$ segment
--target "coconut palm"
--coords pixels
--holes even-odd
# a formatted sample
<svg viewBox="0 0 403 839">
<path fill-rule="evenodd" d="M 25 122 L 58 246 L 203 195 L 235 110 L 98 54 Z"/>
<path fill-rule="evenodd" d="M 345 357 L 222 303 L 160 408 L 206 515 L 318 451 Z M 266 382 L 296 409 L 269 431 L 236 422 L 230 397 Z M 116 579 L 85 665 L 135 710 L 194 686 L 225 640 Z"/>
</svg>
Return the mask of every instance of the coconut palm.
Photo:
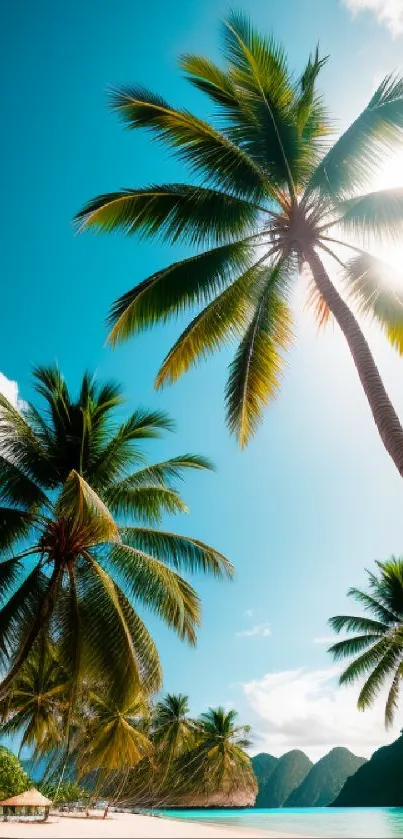
<svg viewBox="0 0 403 839">
<path fill-rule="evenodd" d="M 153 718 L 153 740 L 164 757 L 164 762 L 173 760 L 182 752 L 188 748 L 194 739 L 195 733 L 195 722 L 189 718 L 189 711 L 188 696 L 181 694 L 167 694 L 155 707 Z"/>
<path fill-rule="evenodd" d="M 112 699 L 91 692 L 88 701 L 82 710 L 82 727 L 72 752 L 75 757 L 80 777 L 92 771 L 100 770 L 101 778 L 113 772 L 127 772 L 144 758 L 152 755 L 152 744 L 144 731 L 142 722 L 147 710 L 146 699 L 140 694 L 129 702 L 117 702 Z"/>
<path fill-rule="evenodd" d="M 213 100 L 214 114 L 209 122 L 170 105 L 163 97 L 140 87 L 121 87 L 111 93 L 111 105 L 129 128 L 144 128 L 170 148 L 196 177 L 192 183 L 164 183 L 102 195 L 90 201 L 77 216 L 79 227 L 152 236 L 171 243 L 181 242 L 208 249 L 161 269 L 116 300 L 110 315 L 110 342 L 114 345 L 134 334 L 195 306 L 202 307 L 166 356 L 156 380 L 157 388 L 174 381 L 199 360 L 221 347 L 229 338 L 239 341 L 226 388 L 228 426 L 243 446 L 255 431 L 265 404 L 277 393 L 284 352 L 293 336 L 289 294 L 302 266 L 308 266 L 311 277 L 309 298 L 322 324 L 332 315 L 344 334 L 381 438 L 399 471 L 403 475 L 403 430 L 386 392 L 363 333 L 352 310 L 376 318 L 397 350 L 403 351 L 403 299 L 385 283 L 386 266 L 357 246 L 356 237 L 397 237 L 403 233 L 403 188 L 365 192 L 385 155 L 401 147 L 403 132 L 403 77 L 386 76 L 365 109 L 331 147 L 325 142 L 330 130 L 329 118 L 316 88 L 317 77 L 326 60 L 316 49 L 297 79 L 290 72 L 285 53 L 275 41 L 260 34 L 242 14 L 231 14 L 224 28 L 223 68 L 199 55 L 183 55 L 179 63 L 189 82 Z M 330 279 L 324 258 L 345 275 L 345 301 Z"/>
<path fill-rule="evenodd" d="M 141 689 L 152 691 L 161 685 L 161 671 L 156 647 L 137 609 L 139 603 L 154 612 L 181 637 L 194 645 L 201 606 L 195 590 L 178 572 L 199 570 L 220 576 L 232 574 L 232 566 L 224 556 L 198 540 L 153 528 L 164 514 L 187 509 L 173 484 L 187 468 L 208 469 L 212 466 L 204 457 L 186 455 L 148 466 L 139 445 L 143 439 L 157 437 L 163 430 L 172 429 L 172 422 L 164 413 L 138 410 L 119 424 L 116 414 L 123 401 L 120 387 L 110 382 L 100 386 L 86 373 L 78 398 L 74 400 L 57 368 L 37 368 L 34 373 L 35 387 L 47 405 L 44 413 L 29 403 L 16 410 L 4 396 L 0 396 L 0 504 L 0 513 L 0 667 L 7 672 L 2 684 L 3 693 L 27 660 L 40 635 L 57 641 L 58 655 L 73 691 L 83 677 L 107 684 L 117 701 L 130 701 Z"/>
<path fill-rule="evenodd" d="M 20 735 L 20 752 L 25 747 L 33 748 L 33 757 L 34 763 L 62 746 L 64 723 L 68 697 L 68 686 L 65 673 L 58 661 L 53 648 L 47 642 L 37 644 L 10 685 L 6 693 L 0 700 L 0 709 L 1 731 L 3 735 Z"/>
<path fill-rule="evenodd" d="M 354 587 L 349 590 L 348 595 L 358 602 L 371 617 L 361 616 L 336 616 L 331 618 L 329 622 L 334 631 L 351 633 L 351 637 L 334 644 L 329 650 L 336 660 L 356 656 L 340 677 L 340 684 L 351 684 L 358 680 L 365 680 L 358 697 L 358 707 L 363 710 L 372 705 L 384 684 L 391 682 L 385 708 L 385 724 L 387 728 L 392 724 L 398 701 L 401 680 L 403 676 L 403 559 L 393 557 L 386 562 L 377 562 L 378 575 L 368 571 L 369 589 L 368 593 Z"/>
<path fill-rule="evenodd" d="M 180 780 L 178 787 L 182 786 L 185 795 L 192 797 L 197 796 L 208 796 L 214 793 L 228 794 L 232 791 L 239 791 L 257 787 L 248 755 L 243 751 L 252 744 L 249 737 L 250 725 L 236 725 L 237 712 L 232 709 L 226 712 L 223 707 L 215 709 L 210 708 L 207 712 L 202 714 L 197 721 L 198 733 L 198 741 L 194 748 L 184 753 L 177 763 L 178 776 Z"/>
</svg>

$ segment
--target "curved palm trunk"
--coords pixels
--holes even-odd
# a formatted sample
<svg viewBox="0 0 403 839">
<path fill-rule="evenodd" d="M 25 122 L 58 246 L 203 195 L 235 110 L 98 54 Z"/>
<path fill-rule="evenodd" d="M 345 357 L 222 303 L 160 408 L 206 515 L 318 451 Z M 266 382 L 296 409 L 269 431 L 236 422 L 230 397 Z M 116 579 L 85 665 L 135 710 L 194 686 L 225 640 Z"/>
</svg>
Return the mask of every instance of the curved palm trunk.
<svg viewBox="0 0 403 839">
<path fill-rule="evenodd" d="M 346 339 L 377 428 L 383 443 L 401 476 L 403 476 L 403 429 L 385 388 L 367 342 L 353 314 L 332 283 L 317 253 L 312 249 L 306 253 L 306 258 L 310 266 L 316 285 L 336 320 Z"/>
</svg>

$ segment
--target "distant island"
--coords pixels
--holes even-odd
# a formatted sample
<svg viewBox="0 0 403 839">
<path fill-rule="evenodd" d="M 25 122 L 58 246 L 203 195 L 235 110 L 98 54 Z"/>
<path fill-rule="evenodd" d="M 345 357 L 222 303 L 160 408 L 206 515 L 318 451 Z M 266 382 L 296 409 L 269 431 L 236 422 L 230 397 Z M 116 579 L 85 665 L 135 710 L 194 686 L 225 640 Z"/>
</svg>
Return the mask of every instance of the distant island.
<svg viewBox="0 0 403 839">
<path fill-rule="evenodd" d="M 366 759 L 355 755 L 345 748 L 336 747 L 315 764 L 311 762 L 306 754 L 299 750 L 293 750 L 278 758 L 266 753 L 260 753 L 252 758 L 252 764 L 258 783 L 258 793 L 256 798 L 255 807 L 261 808 L 296 807 L 321 807 L 331 805 L 342 791 L 347 781 L 366 763 Z"/>
</svg>

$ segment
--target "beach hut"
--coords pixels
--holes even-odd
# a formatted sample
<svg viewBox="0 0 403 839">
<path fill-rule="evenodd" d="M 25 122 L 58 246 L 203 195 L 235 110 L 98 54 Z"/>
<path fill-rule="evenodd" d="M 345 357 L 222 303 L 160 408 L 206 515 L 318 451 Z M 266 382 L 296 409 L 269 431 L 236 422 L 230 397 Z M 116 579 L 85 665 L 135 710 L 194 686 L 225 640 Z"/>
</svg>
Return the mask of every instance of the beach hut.
<svg viewBox="0 0 403 839">
<path fill-rule="evenodd" d="M 37 808 L 44 809 L 44 816 L 43 820 L 46 821 L 49 815 L 49 811 L 52 801 L 47 798 L 34 788 L 32 788 L 18 795 L 11 797 L 0 802 L 0 807 L 2 807 L 4 820 L 7 820 L 10 810 L 14 814 L 18 808 L 18 810 L 22 809 L 25 813 L 32 808 Z"/>
</svg>

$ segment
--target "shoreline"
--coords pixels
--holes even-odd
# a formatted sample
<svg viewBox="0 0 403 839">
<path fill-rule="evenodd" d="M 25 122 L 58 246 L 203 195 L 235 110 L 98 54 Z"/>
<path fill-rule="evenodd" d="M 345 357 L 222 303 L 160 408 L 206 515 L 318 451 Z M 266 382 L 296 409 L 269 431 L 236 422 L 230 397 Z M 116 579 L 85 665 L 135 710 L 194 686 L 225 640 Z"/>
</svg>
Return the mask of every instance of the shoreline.
<svg viewBox="0 0 403 839">
<path fill-rule="evenodd" d="M 0 821 L 0 838 L 5 839 L 141 839 L 192 839 L 249 839 L 264 839 L 303 839 L 302 835 L 245 828 L 235 828 L 225 825 L 212 825 L 205 822 L 197 822 L 159 816 L 134 814 L 111 813 L 105 820 L 100 816 L 95 817 L 54 815 L 46 822 L 36 822 Z"/>
</svg>

